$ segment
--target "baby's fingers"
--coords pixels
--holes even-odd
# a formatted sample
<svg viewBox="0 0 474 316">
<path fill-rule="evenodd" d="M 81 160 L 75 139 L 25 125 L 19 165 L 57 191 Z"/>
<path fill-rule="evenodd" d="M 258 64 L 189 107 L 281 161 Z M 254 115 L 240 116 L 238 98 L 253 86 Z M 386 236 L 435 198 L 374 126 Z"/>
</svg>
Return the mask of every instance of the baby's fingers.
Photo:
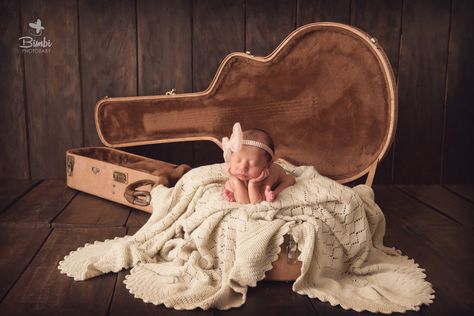
<svg viewBox="0 0 474 316">
<path fill-rule="evenodd" d="M 262 172 L 259 177 L 260 180 L 262 180 L 268 177 L 269 175 L 269 171 L 266 167 Z"/>
<path fill-rule="evenodd" d="M 271 186 L 266 186 L 264 194 L 265 196 L 265 200 L 268 202 L 272 202 L 275 198 L 274 190 L 273 192 L 270 187 Z"/>
</svg>

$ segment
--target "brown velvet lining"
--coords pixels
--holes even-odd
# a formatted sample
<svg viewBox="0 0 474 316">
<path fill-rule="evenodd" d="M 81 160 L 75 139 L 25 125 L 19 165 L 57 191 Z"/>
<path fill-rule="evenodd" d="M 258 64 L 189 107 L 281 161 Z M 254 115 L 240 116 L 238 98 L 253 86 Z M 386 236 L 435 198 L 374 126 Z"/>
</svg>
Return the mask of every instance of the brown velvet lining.
<svg viewBox="0 0 474 316">
<path fill-rule="evenodd" d="M 385 143 L 391 142 L 389 132 L 393 119 L 390 111 L 393 101 L 389 96 L 387 78 L 391 73 L 387 74 L 373 48 L 348 29 L 315 25 L 298 32 L 288 41 L 276 55 L 268 61 L 262 61 L 239 55 L 232 56 L 223 66 L 211 90 L 199 95 L 158 96 L 154 98 L 118 100 L 112 98 L 99 103 L 97 108 L 98 130 L 106 142 L 117 147 L 140 143 L 160 142 L 180 138 L 211 138 L 218 142 L 222 137 L 230 134 L 234 122 L 240 121 L 243 129 L 254 127 L 266 129 L 273 137 L 276 147 L 276 155 L 297 164 L 312 164 L 323 174 L 336 179 L 346 179 L 366 169 L 377 159 Z"/>
</svg>

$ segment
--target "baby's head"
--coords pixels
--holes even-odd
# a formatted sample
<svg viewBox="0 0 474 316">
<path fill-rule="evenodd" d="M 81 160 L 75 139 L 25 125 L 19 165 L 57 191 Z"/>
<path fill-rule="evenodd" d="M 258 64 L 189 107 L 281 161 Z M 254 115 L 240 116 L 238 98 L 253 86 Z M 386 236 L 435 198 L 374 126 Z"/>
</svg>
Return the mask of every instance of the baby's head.
<svg viewBox="0 0 474 316">
<path fill-rule="evenodd" d="M 266 145 L 271 151 L 271 153 L 264 149 L 257 146 L 256 147 L 259 151 L 259 153 L 263 153 L 268 163 L 272 163 L 274 152 L 275 154 L 275 148 L 273 140 L 269 134 L 269 133 L 262 129 L 253 128 L 243 132 L 243 140 L 248 140 L 255 141 L 262 144 Z M 244 144 L 243 146 L 250 147 L 255 147 L 253 146 Z"/>
<path fill-rule="evenodd" d="M 244 131 L 242 134 L 242 145 L 239 150 L 231 153 L 229 161 L 229 172 L 241 180 L 247 180 L 257 178 L 265 168 L 269 168 L 272 162 L 275 149 L 273 141 L 270 135 L 264 130 L 254 128 Z"/>
</svg>

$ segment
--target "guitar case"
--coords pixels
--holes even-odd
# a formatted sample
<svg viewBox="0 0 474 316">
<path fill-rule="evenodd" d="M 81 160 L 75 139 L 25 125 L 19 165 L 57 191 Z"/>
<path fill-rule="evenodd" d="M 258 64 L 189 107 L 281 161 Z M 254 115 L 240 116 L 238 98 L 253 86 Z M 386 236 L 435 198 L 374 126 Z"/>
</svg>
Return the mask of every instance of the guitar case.
<svg viewBox="0 0 474 316">
<path fill-rule="evenodd" d="M 230 135 L 234 122 L 240 122 L 243 129 L 256 127 L 268 131 L 276 144 L 276 156 L 298 165 L 312 165 L 322 174 L 344 184 L 367 175 L 366 185 L 371 185 L 378 164 L 387 152 L 394 138 L 397 118 L 397 97 L 394 76 L 389 62 L 377 39 L 354 27 L 338 23 L 326 22 L 305 25 L 293 31 L 269 56 L 262 57 L 240 52 L 233 53 L 224 58 L 208 88 L 203 92 L 149 96 L 104 98 L 97 103 L 95 111 L 96 128 L 100 139 L 106 147 L 115 148 L 162 143 L 189 141 L 210 141 L 222 147 L 221 137 Z M 290 263 L 286 256 L 290 248 L 295 248 L 289 235 L 283 246 L 283 253 L 266 278 L 274 280 L 294 280 L 300 271 L 300 262 Z M 186 172 L 186 166 L 182 166 L 181 171 Z"/>
</svg>

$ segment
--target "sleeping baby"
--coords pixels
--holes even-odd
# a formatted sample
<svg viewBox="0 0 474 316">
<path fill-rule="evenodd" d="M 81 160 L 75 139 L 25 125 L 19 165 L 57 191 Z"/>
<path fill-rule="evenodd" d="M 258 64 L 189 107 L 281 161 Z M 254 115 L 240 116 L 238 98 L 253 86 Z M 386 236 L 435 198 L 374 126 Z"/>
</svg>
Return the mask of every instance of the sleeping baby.
<svg viewBox="0 0 474 316">
<path fill-rule="evenodd" d="M 239 123 L 234 123 L 233 132 L 230 138 L 224 137 L 222 141 L 228 179 L 225 184 L 224 193 L 224 197 L 230 202 L 236 202 L 246 204 L 250 203 L 255 204 L 264 201 L 273 202 L 281 191 L 295 183 L 295 177 L 287 174 L 282 167 L 277 164 L 273 163 L 274 151 L 274 145 L 271 136 L 263 130 L 259 129 L 250 129 L 243 132 Z"/>
</svg>

